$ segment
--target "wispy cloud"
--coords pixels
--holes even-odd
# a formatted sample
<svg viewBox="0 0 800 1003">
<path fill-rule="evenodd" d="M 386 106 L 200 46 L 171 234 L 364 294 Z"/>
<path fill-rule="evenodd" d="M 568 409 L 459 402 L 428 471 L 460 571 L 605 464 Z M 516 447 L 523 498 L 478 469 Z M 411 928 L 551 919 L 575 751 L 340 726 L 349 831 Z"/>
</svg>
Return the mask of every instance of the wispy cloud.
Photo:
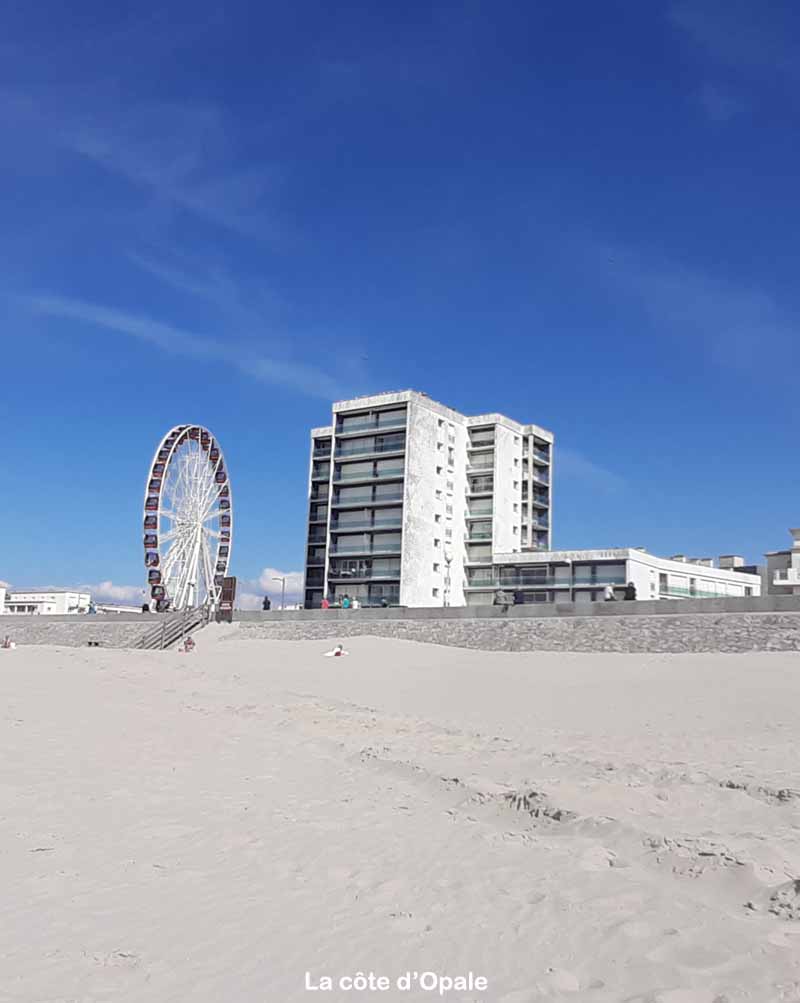
<svg viewBox="0 0 800 1003">
<path fill-rule="evenodd" d="M 740 69 L 756 70 L 773 74 L 777 72 L 795 77 L 800 71 L 796 39 L 778 5 L 764 3 L 757 0 L 678 0 L 669 9 L 669 20 L 708 55 L 723 64 Z"/>
<path fill-rule="evenodd" d="M 601 268 L 605 287 L 613 289 L 621 301 L 625 300 L 642 310 L 651 329 L 666 338 L 690 344 L 708 361 L 720 368 L 754 379 L 779 379 L 800 350 L 800 318 L 768 291 L 663 260 L 658 260 L 629 248 L 588 240 L 582 248 L 586 268 L 596 276 Z M 576 258 L 582 253 L 576 247 Z"/>
<path fill-rule="evenodd" d="M 285 591 L 284 600 L 286 604 L 295 604 L 303 601 L 303 585 L 304 577 L 302 572 L 288 572 L 266 567 L 257 579 L 241 579 L 239 583 L 239 590 L 237 595 L 236 606 L 242 609 L 261 609 L 264 595 L 268 595 L 274 605 L 280 603 L 282 595 L 282 579 L 285 579 Z"/>
<path fill-rule="evenodd" d="M 557 480 L 581 482 L 587 486 L 605 493 L 612 493 L 622 490 L 626 485 L 624 478 L 589 459 L 579 452 L 567 447 L 558 446 L 555 456 Z"/>
<path fill-rule="evenodd" d="M 164 102 L 118 108 L 110 96 L 97 97 L 97 90 L 22 93 L 7 89 L 0 91 L 0 122 L 14 128 L 18 144 L 28 135 L 62 152 L 82 159 L 119 178 L 162 205 L 190 213 L 206 221 L 250 237 L 291 239 L 285 222 L 279 221 L 278 196 L 284 172 L 277 162 L 265 159 L 242 168 L 246 138 L 234 119 L 218 107 Z"/>
<path fill-rule="evenodd" d="M 285 386 L 311 396 L 331 400 L 345 395 L 341 384 L 329 374 L 311 365 L 266 357 L 242 345 L 233 345 L 147 317 L 76 299 L 57 296 L 39 295 L 28 298 L 27 303 L 38 313 L 84 323 L 146 341 L 172 354 L 199 359 L 215 359 L 228 365 L 263 383 Z"/>
<path fill-rule="evenodd" d="M 749 106 L 747 102 L 735 96 L 727 90 L 716 84 L 706 82 L 701 89 L 698 96 L 700 106 L 711 121 L 719 123 L 725 123 L 747 110 Z"/>
<path fill-rule="evenodd" d="M 82 591 L 88 591 L 94 600 L 102 602 L 133 603 L 142 603 L 146 597 L 146 591 L 143 585 L 122 585 L 114 584 L 110 579 L 96 584 L 83 584 L 78 587 Z"/>
</svg>

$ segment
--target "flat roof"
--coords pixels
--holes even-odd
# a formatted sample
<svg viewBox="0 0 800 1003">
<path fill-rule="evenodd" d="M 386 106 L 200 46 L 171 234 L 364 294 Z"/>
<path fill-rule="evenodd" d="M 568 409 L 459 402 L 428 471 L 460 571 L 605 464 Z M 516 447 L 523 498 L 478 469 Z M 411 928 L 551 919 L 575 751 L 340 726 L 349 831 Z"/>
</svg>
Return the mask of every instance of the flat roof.
<svg viewBox="0 0 800 1003">
<path fill-rule="evenodd" d="M 532 423 L 523 423 L 499 413 L 485 413 L 474 416 L 467 415 L 443 403 L 432 398 L 425 392 L 409 389 L 362 395 L 352 399 L 336 401 L 332 406 L 332 411 L 336 412 L 376 406 L 406 403 L 412 400 L 422 404 L 428 404 L 464 419 L 473 424 L 494 424 L 500 422 L 507 423 L 523 433 L 538 435 L 553 442 L 554 433 Z"/>
</svg>

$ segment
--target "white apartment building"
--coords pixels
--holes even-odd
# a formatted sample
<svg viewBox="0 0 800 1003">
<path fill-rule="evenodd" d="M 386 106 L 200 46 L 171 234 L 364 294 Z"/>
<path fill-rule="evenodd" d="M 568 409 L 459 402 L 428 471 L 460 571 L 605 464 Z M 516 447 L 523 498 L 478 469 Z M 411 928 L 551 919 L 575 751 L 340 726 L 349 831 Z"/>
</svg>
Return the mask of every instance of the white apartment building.
<svg viewBox="0 0 800 1003">
<path fill-rule="evenodd" d="M 584 602 L 603 601 L 606 587 L 613 586 L 616 599 L 623 599 L 625 586 L 631 582 L 635 585 L 637 600 L 686 599 L 756 596 L 761 595 L 761 579 L 759 575 L 735 570 L 735 566 L 715 567 L 711 559 L 660 558 L 638 548 L 609 549 L 495 554 L 492 568 L 474 576 L 467 590 L 467 605 L 492 604 L 497 590 L 502 590 L 517 603 L 548 602 Z M 734 559 L 721 557 L 720 564 Z"/>
<path fill-rule="evenodd" d="M 526 548 L 549 548 L 552 530 L 550 483 L 552 479 L 553 433 L 534 425 L 523 425 L 497 413 L 468 417 L 413 390 L 357 398 L 333 404 L 331 426 L 312 429 L 309 483 L 309 514 L 304 596 L 306 608 L 318 607 L 324 597 L 338 603 L 346 593 L 366 605 L 464 606 L 472 577 L 491 570 L 493 552 L 514 553 Z"/>
<path fill-rule="evenodd" d="M 91 600 L 90 594 L 76 591 L 54 589 L 50 590 L 36 590 L 20 591 L 7 589 L 2 610 L 7 614 L 44 614 L 55 615 L 87 613 Z"/>
</svg>

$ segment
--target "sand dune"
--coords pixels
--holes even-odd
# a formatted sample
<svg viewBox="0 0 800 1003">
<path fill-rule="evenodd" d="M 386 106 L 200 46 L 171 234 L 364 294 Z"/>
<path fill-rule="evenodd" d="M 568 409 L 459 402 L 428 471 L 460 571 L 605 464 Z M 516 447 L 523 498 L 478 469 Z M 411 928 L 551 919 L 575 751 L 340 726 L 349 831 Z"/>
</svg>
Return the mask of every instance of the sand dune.
<svg viewBox="0 0 800 1003">
<path fill-rule="evenodd" d="M 800 999 L 800 757 L 797 750 L 800 661 L 796 654 L 692 655 L 491 654 L 364 637 L 347 639 L 348 658 L 322 658 L 328 643 L 243 641 L 209 627 L 192 654 L 31 647 L 0 653 L 4 753 L 0 761 L 0 999 L 21 1002 L 152 1001 L 451 1000 L 491 1003 L 578 1000 L 600 1003 L 764 1003 Z M 487 978 L 488 989 L 402 990 L 395 982 L 404 972 Z M 392 981 L 386 992 L 307 989 L 306 971 L 312 985 L 370 971 Z"/>
</svg>

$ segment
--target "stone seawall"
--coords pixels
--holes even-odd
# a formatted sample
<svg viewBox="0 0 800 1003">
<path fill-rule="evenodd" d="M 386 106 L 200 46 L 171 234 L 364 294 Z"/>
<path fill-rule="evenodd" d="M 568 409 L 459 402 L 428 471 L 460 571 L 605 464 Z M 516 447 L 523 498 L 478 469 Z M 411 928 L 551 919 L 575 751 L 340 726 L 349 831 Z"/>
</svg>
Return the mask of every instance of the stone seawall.
<svg viewBox="0 0 800 1003">
<path fill-rule="evenodd" d="M 651 653 L 666 652 L 703 652 L 800 651 L 800 613 L 694 613 L 683 615 L 598 616 L 553 618 L 395 619 L 360 618 L 360 611 L 354 611 L 346 618 L 339 616 L 325 623 L 324 615 L 310 620 L 242 620 L 236 633 L 230 639 L 306 640 L 313 639 L 336 641 L 347 637 L 367 635 L 494 651 L 558 651 Z"/>
<path fill-rule="evenodd" d="M 113 648 L 134 647 L 158 618 L 138 614 L 134 619 L 122 619 L 116 615 L 112 618 L 101 616 L 5 616 L 0 617 L 0 638 L 8 636 L 19 645 L 55 645 L 75 647 L 85 647 L 89 641 L 98 641 L 101 646 Z"/>
</svg>

